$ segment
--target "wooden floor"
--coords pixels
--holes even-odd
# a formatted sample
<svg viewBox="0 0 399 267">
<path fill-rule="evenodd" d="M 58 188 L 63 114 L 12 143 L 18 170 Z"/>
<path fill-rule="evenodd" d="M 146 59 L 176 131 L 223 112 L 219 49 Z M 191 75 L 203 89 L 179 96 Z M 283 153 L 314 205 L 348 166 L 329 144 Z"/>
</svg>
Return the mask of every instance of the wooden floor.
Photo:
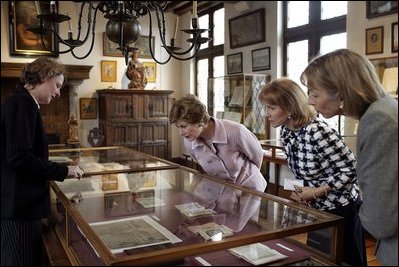
<svg viewBox="0 0 399 267">
<path fill-rule="evenodd" d="M 375 242 L 376 244 L 375 239 L 368 234 L 366 234 L 366 243 L 367 261 L 367 265 L 370 266 L 382 266 L 382 265 L 376 258 L 374 254 Z"/>
</svg>

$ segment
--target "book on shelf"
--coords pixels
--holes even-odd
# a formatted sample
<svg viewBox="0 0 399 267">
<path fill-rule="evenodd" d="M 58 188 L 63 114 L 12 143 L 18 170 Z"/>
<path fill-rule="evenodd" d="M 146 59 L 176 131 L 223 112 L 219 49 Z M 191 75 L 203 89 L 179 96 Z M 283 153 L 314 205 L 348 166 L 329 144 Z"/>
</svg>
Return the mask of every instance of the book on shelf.
<svg viewBox="0 0 399 267">
<path fill-rule="evenodd" d="M 259 265 L 264 264 L 283 259 L 289 257 L 261 243 L 257 243 L 233 248 L 228 250 L 229 252 L 238 257 L 241 258 L 254 265 Z"/>
<path fill-rule="evenodd" d="M 249 86 L 244 86 L 246 87 L 240 86 L 238 86 L 233 89 L 233 93 L 231 98 L 229 102 L 229 106 L 233 107 L 236 106 L 240 107 L 247 106 L 249 102 L 249 100 L 251 96 L 251 91 Z"/>
</svg>

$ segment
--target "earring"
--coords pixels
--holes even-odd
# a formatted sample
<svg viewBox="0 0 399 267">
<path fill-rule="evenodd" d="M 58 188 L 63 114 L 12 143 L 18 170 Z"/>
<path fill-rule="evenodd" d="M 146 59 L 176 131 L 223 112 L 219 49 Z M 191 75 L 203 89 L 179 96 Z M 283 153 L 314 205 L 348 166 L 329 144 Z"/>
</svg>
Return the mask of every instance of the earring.
<svg viewBox="0 0 399 267">
<path fill-rule="evenodd" d="M 287 119 L 288 117 L 288 120 L 290 120 L 292 119 L 291 115 L 288 115 Z"/>
<path fill-rule="evenodd" d="M 341 101 L 339 107 L 341 110 L 344 108 L 344 104 L 343 101 Z"/>
</svg>

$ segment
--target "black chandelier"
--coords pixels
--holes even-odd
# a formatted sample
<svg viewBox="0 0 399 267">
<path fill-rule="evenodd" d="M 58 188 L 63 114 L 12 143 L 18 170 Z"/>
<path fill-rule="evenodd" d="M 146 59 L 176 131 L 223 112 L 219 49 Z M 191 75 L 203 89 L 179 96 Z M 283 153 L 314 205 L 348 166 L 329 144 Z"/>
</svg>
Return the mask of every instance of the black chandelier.
<svg viewBox="0 0 399 267">
<path fill-rule="evenodd" d="M 208 42 L 210 38 L 200 36 L 209 29 L 198 29 L 197 1 L 193 1 L 193 12 L 191 20 L 192 29 L 187 29 L 181 30 L 193 36 L 186 41 L 190 43 L 190 46 L 182 52 L 180 47 L 175 47 L 175 41 L 178 28 L 178 17 L 176 21 L 174 33 L 168 46 L 165 36 L 166 29 L 165 24 L 164 12 L 168 4 L 168 1 L 72 1 L 81 3 L 78 24 L 78 31 L 76 36 L 72 32 L 70 21 L 71 19 L 68 15 L 60 14 L 57 9 L 57 1 L 50 1 L 50 8 L 48 13 L 42 13 L 39 5 L 39 1 L 35 1 L 39 22 L 39 27 L 27 29 L 41 36 L 42 43 L 46 50 L 50 51 L 56 55 L 71 52 L 74 57 L 78 59 L 84 59 L 91 53 L 94 44 L 95 36 L 96 19 L 98 12 L 103 13 L 105 18 L 108 19 L 105 30 L 106 34 L 110 41 L 117 43 L 125 58 L 126 66 L 128 62 L 129 53 L 137 49 L 133 44 L 140 38 L 141 26 L 137 19 L 148 14 L 149 22 L 149 34 L 148 36 L 149 48 L 152 58 L 159 64 L 166 64 L 172 58 L 180 60 L 187 60 L 192 59 L 196 55 L 200 48 L 201 44 Z M 155 16 L 160 38 L 161 46 L 168 54 L 167 58 L 163 61 L 156 59 L 152 42 L 152 32 L 153 16 Z M 43 36 L 46 34 L 54 34 L 57 42 L 69 47 L 65 50 L 61 51 L 53 51 L 46 45 Z M 80 47 L 89 40 L 91 30 L 91 43 L 90 48 L 84 56 L 78 56 L 74 51 L 75 48 Z M 58 30 L 58 24 L 67 21 L 70 23 L 67 38 L 62 38 Z M 82 27 L 82 22 L 83 14 L 87 14 L 87 31 L 83 34 Z"/>
</svg>

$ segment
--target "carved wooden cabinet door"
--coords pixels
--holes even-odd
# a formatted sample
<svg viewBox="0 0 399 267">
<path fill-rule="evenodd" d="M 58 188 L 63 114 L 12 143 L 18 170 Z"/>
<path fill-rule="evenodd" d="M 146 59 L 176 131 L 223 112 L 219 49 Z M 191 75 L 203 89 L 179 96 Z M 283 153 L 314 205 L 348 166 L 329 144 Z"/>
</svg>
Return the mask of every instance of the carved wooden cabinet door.
<svg viewBox="0 0 399 267">
<path fill-rule="evenodd" d="M 115 145 L 126 146 L 165 159 L 170 159 L 170 125 L 168 120 L 168 116 L 170 108 L 170 96 L 174 91 L 154 90 L 114 90 L 105 89 L 103 90 L 97 90 L 99 97 L 99 127 L 103 130 L 105 137 L 105 146 L 110 146 Z"/>
</svg>

